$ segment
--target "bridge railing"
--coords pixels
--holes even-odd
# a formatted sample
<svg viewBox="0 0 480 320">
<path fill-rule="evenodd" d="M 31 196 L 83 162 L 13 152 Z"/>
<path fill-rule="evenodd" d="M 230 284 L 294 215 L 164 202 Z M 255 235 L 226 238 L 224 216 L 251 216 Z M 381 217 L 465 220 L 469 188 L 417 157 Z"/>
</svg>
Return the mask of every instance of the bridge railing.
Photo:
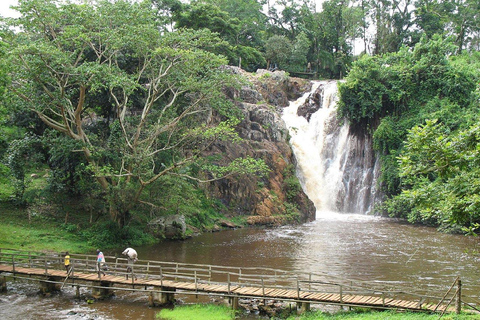
<svg viewBox="0 0 480 320">
<path fill-rule="evenodd" d="M 327 280 L 324 274 L 307 273 L 286 271 L 277 269 L 256 267 L 237 267 L 142 260 L 138 260 L 133 266 L 132 270 L 127 271 L 128 259 L 121 257 L 105 256 L 106 262 L 102 272 L 112 275 L 124 277 L 166 281 L 188 282 L 198 284 L 215 284 L 228 286 L 228 291 L 235 287 L 251 287 L 262 288 L 263 292 L 268 289 L 275 288 L 287 290 L 296 290 L 298 294 L 307 292 L 314 293 L 325 293 L 338 294 L 341 298 L 350 295 L 358 295 L 373 296 L 385 299 L 404 299 L 412 301 L 417 301 L 422 304 L 429 303 L 435 304 L 442 300 L 447 302 L 445 298 L 413 293 L 405 290 L 388 288 L 382 288 L 378 285 L 361 281 L 338 281 L 332 282 Z M 31 268 L 44 269 L 47 275 L 53 270 L 64 270 L 64 254 L 44 253 L 4 249 L 0 249 L 0 265 L 12 265 L 14 273 L 16 268 Z M 74 273 L 97 273 L 96 255 L 70 254 L 70 261 Z"/>
</svg>

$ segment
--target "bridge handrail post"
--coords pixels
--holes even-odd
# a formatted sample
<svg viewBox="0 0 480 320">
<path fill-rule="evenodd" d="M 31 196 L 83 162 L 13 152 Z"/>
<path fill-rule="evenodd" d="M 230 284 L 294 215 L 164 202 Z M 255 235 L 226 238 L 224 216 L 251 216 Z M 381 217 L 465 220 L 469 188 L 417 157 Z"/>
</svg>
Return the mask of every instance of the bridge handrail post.
<svg viewBox="0 0 480 320">
<path fill-rule="evenodd" d="M 13 273 L 15 273 L 15 259 L 13 254 L 12 256 L 12 263 Z"/>
<path fill-rule="evenodd" d="M 382 306 L 385 306 L 385 294 L 386 293 L 382 292 Z"/>
<path fill-rule="evenodd" d="M 146 276 L 146 280 L 150 279 L 149 278 L 150 262 L 149 260 L 147 263 L 147 271 L 146 269 L 147 273 Z"/>
<path fill-rule="evenodd" d="M 262 294 L 264 298 L 263 301 L 264 306 L 266 306 L 265 292 L 264 279 L 262 275 L 261 279 L 262 287 Z"/>
<path fill-rule="evenodd" d="M 175 272 L 175 281 L 177 281 L 177 277 L 179 265 L 177 262 Z"/>
<path fill-rule="evenodd" d="M 230 273 L 229 271 L 227 275 L 228 287 L 228 294 L 230 294 Z"/>
<path fill-rule="evenodd" d="M 196 293 L 198 290 L 197 276 L 197 272 L 195 269 L 194 274 L 195 288 Z"/>
<path fill-rule="evenodd" d="M 162 267 L 160 264 L 160 277 L 161 287 L 163 287 L 163 274 Z"/>
<path fill-rule="evenodd" d="M 132 282 L 132 286 L 133 285 L 135 281 L 135 277 L 136 277 L 134 273 L 134 267 L 132 263 L 130 270 Z"/>
<path fill-rule="evenodd" d="M 340 302 L 341 303 L 343 303 L 343 286 L 341 285 L 339 285 Z"/>
<path fill-rule="evenodd" d="M 32 261 L 31 252 L 28 252 L 29 260 L 29 267 L 32 268 L 32 264 L 33 262 Z"/>
<path fill-rule="evenodd" d="M 47 258 L 47 257 L 45 254 L 44 259 L 45 273 L 46 274 L 48 274 Z"/>
<path fill-rule="evenodd" d="M 299 280 L 297 277 L 297 298 L 300 298 L 300 291 Z"/>
<path fill-rule="evenodd" d="M 212 267 L 213 266 L 209 265 L 209 282 L 211 282 L 212 276 Z"/>
</svg>

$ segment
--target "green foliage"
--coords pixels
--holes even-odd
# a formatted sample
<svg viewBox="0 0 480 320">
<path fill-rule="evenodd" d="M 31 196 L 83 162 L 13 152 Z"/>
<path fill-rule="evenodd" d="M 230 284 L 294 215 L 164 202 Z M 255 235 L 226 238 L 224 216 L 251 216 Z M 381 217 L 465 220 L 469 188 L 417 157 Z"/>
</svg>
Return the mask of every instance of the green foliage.
<svg viewBox="0 0 480 320">
<path fill-rule="evenodd" d="M 441 124 L 427 120 L 426 125 L 413 127 L 409 132 L 404 149 L 399 158 L 400 176 L 403 180 L 404 188 L 400 194 L 388 202 L 392 214 L 397 214 L 401 209 L 399 205 L 407 203 L 412 210 L 407 214 L 410 222 L 422 222 L 437 225 L 453 226 L 457 225 L 464 226 L 471 231 L 480 221 L 480 199 L 478 195 L 480 191 L 479 167 L 480 161 L 480 125 L 476 124 L 468 129 L 451 133 Z"/>
<path fill-rule="evenodd" d="M 155 15 L 149 2 L 113 1 L 100 1 L 94 4 L 76 4 L 50 0 L 44 3 L 38 0 L 25 0 L 20 3 L 18 8 L 22 15 L 14 23 L 22 28 L 21 33 L 11 35 L 8 55 L 10 66 L 12 100 L 32 112 L 57 134 L 47 131 L 43 139 L 48 147 L 49 163 L 53 169 L 50 181 L 50 191 L 62 191 L 70 195 L 88 194 L 103 199 L 108 206 L 111 219 L 124 226 L 136 215 L 139 204 L 154 207 L 161 205 L 157 199 L 145 197 L 158 179 L 167 175 L 186 177 L 199 181 L 201 173 L 198 167 L 203 164 L 202 154 L 217 140 L 236 142 L 238 138 L 232 126 L 240 112 L 225 96 L 224 87 L 238 87 L 242 82 L 224 66 L 227 62 L 226 57 L 216 54 L 229 45 L 200 24 L 225 19 L 226 25 L 217 30 L 229 34 L 235 31 L 235 25 L 224 11 L 208 12 L 209 5 L 196 3 L 197 21 L 185 21 L 191 23 L 199 23 L 198 30 L 182 29 L 160 34 Z M 265 170 L 264 162 L 246 158 L 215 167 L 215 174 L 226 175 L 235 173 L 248 174 Z M 219 123 L 211 121 L 213 115 L 222 117 L 227 121 Z"/>
<path fill-rule="evenodd" d="M 185 28 L 195 30 L 202 30 L 206 29 L 218 35 L 221 39 L 227 41 L 223 45 L 213 49 L 212 52 L 226 56 L 230 64 L 234 65 L 238 65 L 240 60 L 242 66 L 247 70 L 253 71 L 257 68 L 265 65 L 265 61 L 259 50 L 256 46 L 260 44 L 258 32 L 260 27 L 256 22 L 260 20 L 264 20 L 260 14 L 261 7 L 257 4 L 251 1 L 247 4 L 244 0 L 236 3 L 229 1 L 194 1 L 189 4 L 183 5 L 182 9 L 174 12 L 173 18 L 176 23 L 176 27 L 180 29 Z M 250 17 L 247 13 L 251 13 Z"/>
<path fill-rule="evenodd" d="M 240 20 L 233 18 L 225 11 L 224 11 L 214 4 L 198 1 L 194 1 L 189 5 L 185 5 L 183 9 L 176 12 L 176 28 L 187 28 L 196 30 L 207 29 L 220 35 L 220 37 L 226 40 L 230 43 L 234 43 L 237 34 L 240 28 Z"/>
<path fill-rule="evenodd" d="M 88 229 L 81 232 L 82 237 L 88 241 L 88 245 L 92 247 L 112 248 L 116 248 L 124 246 L 127 243 L 132 246 L 138 246 L 155 242 L 152 236 L 144 232 L 140 226 L 131 226 L 119 227 L 114 221 L 109 221 L 105 222 L 101 222 L 94 225 Z"/>
<path fill-rule="evenodd" d="M 256 159 L 247 157 L 249 158 L 237 158 L 225 166 L 219 166 L 215 164 L 205 164 L 202 168 L 207 171 L 211 173 L 214 177 L 218 177 L 230 175 L 229 173 L 232 172 L 236 174 L 249 174 L 254 173 L 260 176 L 266 175 L 270 170 L 270 169 L 265 163 L 262 159 Z"/>
<path fill-rule="evenodd" d="M 288 65 L 287 63 L 291 55 L 293 47 L 290 40 L 283 36 L 272 36 L 267 40 L 265 45 L 266 49 L 265 56 L 266 59 L 272 66 L 276 64 L 280 68 L 284 68 Z"/>
<path fill-rule="evenodd" d="M 287 70 L 292 71 L 304 72 L 307 65 L 307 56 L 310 46 L 310 41 L 307 36 L 305 32 L 301 32 L 301 33 L 297 35 L 294 44 L 293 42 L 292 53 L 288 62 L 289 66 Z"/>
<path fill-rule="evenodd" d="M 9 169 L 9 172 L 12 178 L 12 184 L 14 188 L 14 201 L 21 205 L 25 204 L 24 194 L 30 180 L 26 177 L 27 171 L 39 165 L 43 159 L 43 154 L 41 148 L 41 142 L 38 137 L 31 135 L 26 135 L 23 139 L 14 140 L 9 145 L 9 147 L 6 153 L 5 162 Z"/>
<path fill-rule="evenodd" d="M 394 216 L 407 218 L 409 221 L 444 227 L 463 226 L 468 228 L 478 222 L 477 184 L 475 176 L 478 172 L 475 166 L 477 156 L 474 152 L 476 145 L 475 131 L 478 118 L 478 89 L 480 62 L 477 55 L 452 56 L 456 49 L 451 40 L 435 36 L 430 40 L 424 38 L 411 50 L 403 49 L 395 53 L 374 57 L 364 56 L 355 63 L 345 83 L 340 85 L 341 99 L 339 110 L 341 115 L 349 119 L 355 127 L 373 135 L 374 148 L 380 153 L 382 160 L 381 183 L 383 191 L 391 198 L 384 203 L 383 210 Z"/>
<path fill-rule="evenodd" d="M 388 115 L 395 117 L 406 115 L 413 117 L 417 114 L 427 114 L 433 111 L 440 111 L 429 107 L 432 101 L 452 101 L 464 108 L 470 106 L 473 100 L 477 76 L 472 68 L 458 67 L 449 61 L 448 57 L 455 48 L 450 40 L 435 37 L 430 42 L 424 37 L 421 42 L 415 46 L 413 52 L 405 48 L 396 53 L 374 57 L 365 55 L 355 63 L 344 84 L 340 85 L 341 100 L 339 107 L 340 115 L 346 117 L 355 124 L 363 126 L 369 126 L 371 130 L 375 129 L 378 120 Z M 408 127 L 402 130 L 404 135 Z M 430 108 L 424 110 L 425 105 Z"/>
<path fill-rule="evenodd" d="M 10 196 L 14 194 L 15 191 L 12 184 L 10 178 L 9 180 L 10 174 L 10 170 L 7 166 L 0 162 L 0 202 L 7 201 L 10 197 Z"/>
<path fill-rule="evenodd" d="M 287 223 L 292 223 L 292 224 L 300 222 L 301 214 L 296 204 L 294 203 L 286 202 L 282 205 L 284 205 L 285 212 L 287 221 Z"/>
<path fill-rule="evenodd" d="M 153 207 L 149 210 L 152 214 L 164 216 L 169 215 L 180 214 L 185 216 L 186 223 L 197 228 L 202 229 L 207 226 L 213 225 L 215 221 L 221 217 L 220 209 L 214 199 L 208 199 L 204 192 L 199 188 L 197 184 L 191 180 L 184 177 L 176 176 L 164 176 L 155 183 L 155 188 L 150 189 L 149 192 L 144 194 L 145 199 L 155 198 L 162 206 Z"/>
<path fill-rule="evenodd" d="M 240 60 L 242 69 L 247 70 L 245 71 L 253 72 L 260 68 L 266 67 L 266 61 L 264 57 L 260 51 L 254 48 L 246 46 L 238 45 L 232 48 L 233 55 L 229 57 L 229 63 L 233 65 L 237 64 L 238 60 Z"/>
<path fill-rule="evenodd" d="M 6 42 L 0 39 L 0 102 L 3 98 L 3 96 L 5 92 L 5 89 L 9 82 L 10 81 L 7 68 L 8 68 L 5 57 L 7 52 L 8 46 Z M 0 119 L 1 121 L 1 116 Z"/>
<path fill-rule="evenodd" d="M 293 164 L 289 164 L 285 169 L 283 173 L 284 179 L 284 189 L 287 199 L 288 202 L 294 203 L 294 202 L 298 195 L 302 190 L 300 183 L 295 173 L 295 167 Z"/>
</svg>

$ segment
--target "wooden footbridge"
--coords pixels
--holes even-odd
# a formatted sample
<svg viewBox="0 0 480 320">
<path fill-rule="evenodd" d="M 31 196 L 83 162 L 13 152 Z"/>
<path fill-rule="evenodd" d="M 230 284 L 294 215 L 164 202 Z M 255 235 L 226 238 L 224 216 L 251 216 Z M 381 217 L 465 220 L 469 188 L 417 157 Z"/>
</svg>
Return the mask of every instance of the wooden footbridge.
<svg viewBox="0 0 480 320">
<path fill-rule="evenodd" d="M 79 295 L 79 287 L 87 287 L 92 289 L 92 295 L 97 298 L 106 298 L 117 290 L 146 292 L 150 305 L 160 305 L 174 302 L 174 294 L 222 296 L 228 298 L 233 308 L 238 308 L 239 299 L 253 299 L 296 302 L 301 312 L 308 310 L 311 304 L 328 304 L 344 306 L 431 312 L 460 312 L 462 304 L 467 304 L 469 308 L 477 310 L 476 305 L 461 300 L 461 282 L 457 279 L 447 292 L 438 297 L 408 293 L 401 290 L 375 288 L 356 281 L 334 283 L 324 280 L 325 275 L 296 273 L 266 268 L 238 268 L 221 266 L 140 260 L 136 262 L 132 271 L 127 272 L 127 259 L 120 257 L 106 257 L 106 268 L 101 272 L 97 272 L 96 256 L 71 254 L 71 262 L 72 268 L 68 274 L 64 267 L 63 256 L 58 254 L 19 251 L 0 248 L 0 286 L 6 291 L 8 278 L 23 279 L 40 282 L 41 291 L 46 292 L 60 290 L 65 286 L 75 286 Z"/>
</svg>

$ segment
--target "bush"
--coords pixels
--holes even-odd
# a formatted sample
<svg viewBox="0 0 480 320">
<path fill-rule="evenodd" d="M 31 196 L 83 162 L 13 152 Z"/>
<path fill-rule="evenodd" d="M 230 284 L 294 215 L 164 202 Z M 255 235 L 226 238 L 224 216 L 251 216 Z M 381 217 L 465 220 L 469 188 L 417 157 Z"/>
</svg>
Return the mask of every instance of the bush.
<svg viewBox="0 0 480 320">
<path fill-rule="evenodd" d="M 127 244 L 134 246 L 138 246 L 155 242 L 155 239 L 150 235 L 146 233 L 138 226 L 127 226 L 120 228 L 115 222 L 109 221 L 107 222 L 101 222 L 82 232 L 83 237 L 88 240 L 88 244 L 93 247 L 101 247 L 106 248 L 121 247 Z"/>
</svg>

